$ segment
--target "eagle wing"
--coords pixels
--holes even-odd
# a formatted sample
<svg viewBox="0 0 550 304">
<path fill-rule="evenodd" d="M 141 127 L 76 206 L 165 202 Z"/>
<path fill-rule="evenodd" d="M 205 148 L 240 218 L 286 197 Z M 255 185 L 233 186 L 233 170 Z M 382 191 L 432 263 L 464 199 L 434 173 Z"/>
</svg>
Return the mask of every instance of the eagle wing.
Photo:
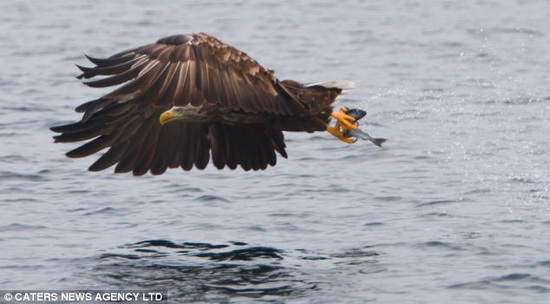
<svg viewBox="0 0 550 304">
<path fill-rule="evenodd" d="M 110 76 L 97 80 L 84 83 L 91 87 L 107 87 L 129 82 L 103 97 L 108 99 L 131 104 L 147 103 L 150 107 L 179 106 L 191 105 L 198 107 L 207 103 L 211 105 L 221 105 L 249 113 L 270 113 L 282 115 L 289 115 L 303 112 L 305 105 L 296 100 L 279 82 L 272 71 L 266 69 L 246 54 L 205 33 L 170 36 L 159 40 L 155 43 L 122 52 L 106 59 L 87 57 L 97 66 L 92 68 L 78 66 L 84 73 L 79 78 L 90 78 L 96 76 Z"/>
<path fill-rule="evenodd" d="M 85 82 L 89 87 L 106 87 L 122 85 L 100 98 L 80 105 L 75 111 L 84 113 L 80 122 L 51 128 L 51 130 L 62 134 L 55 137 L 56 142 L 76 142 L 86 140 L 90 141 L 66 154 L 70 157 L 84 157 L 110 147 L 88 170 L 99 171 L 116 164 L 115 172 L 131 172 L 139 176 L 150 170 L 154 174 L 161 174 L 169 167 L 179 167 L 189 171 L 193 166 L 202 169 L 208 164 L 211 150 L 214 165 L 219 168 L 228 167 L 233 169 L 240 165 L 245 170 L 259 170 L 276 164 L 275 150 L 286 158 L 283 132 L 271 126 L 262 124 L 235 126 L 218 122 L 193 123 L 177 122 L 161 125 L 158 120 L 161 113 L 174 106 L 220 106 L 236 111 L 277 115 L 305 115 L 307 106 L 299 101 L 280 83 L 272 71 L 266 69 L 246 54 L 205 33 L 199 33 L 165 37 L 152 44 L 124 51 L 104 59 L 87 57 L 96 66 L 92 68 L 80 67 L 83 73 L 79 78 L 106 77 Z"/>
</svg>

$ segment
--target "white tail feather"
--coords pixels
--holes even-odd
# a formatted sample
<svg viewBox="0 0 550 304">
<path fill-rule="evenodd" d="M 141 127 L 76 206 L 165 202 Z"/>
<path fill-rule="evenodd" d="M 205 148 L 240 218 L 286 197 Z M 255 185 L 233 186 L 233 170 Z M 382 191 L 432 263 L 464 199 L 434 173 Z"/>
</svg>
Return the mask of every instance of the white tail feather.
<svg viewBox="0 0 550 304">
<path fill-rule="evenodd" d="M 341 96 L 345 94 L 352 89 L 355 88 L 355 81 L 349 80 L 328 80 L 330 81 L 326 81 L 320 82 L 307 84 L 305 85 L 306 87 L 317 86 L 321 86 L 327 88 L 337 88 L 342 90 Z"/>
</svg>

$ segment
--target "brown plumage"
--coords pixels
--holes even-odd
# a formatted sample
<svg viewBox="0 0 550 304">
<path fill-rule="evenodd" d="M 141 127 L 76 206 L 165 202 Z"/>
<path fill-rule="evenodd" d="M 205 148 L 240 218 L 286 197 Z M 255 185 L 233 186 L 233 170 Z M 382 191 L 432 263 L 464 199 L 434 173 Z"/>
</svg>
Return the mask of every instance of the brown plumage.
<svg viewBox="0 0 550 304">
<path fill-rule="evenodd" d="M 141 175 L 149 171 L 153 174 L 161 174 L 168 168 L 181 167 L 185 170 L 205 168 L 212 157 L 213 165 L 220 169 L 227 167 L 233 169 L 239 166 L 246 170 L 261 170 L 276 164 L 276 152 L 286 158 L 284 138 L 282 131 L 325 131 L 332 111 L 332 104 L 342 88 L 317 85 L 304 85 L 292 80 L 279 81 L 271 70 L 266 69 L 246 54 L 205 33 L 195 33 L 166 37 L 152 44 L 121 52 L 105 59 L 87 57 L 96 67 L 79 67 L 83 73 L 78 78 L 86 79 L 104 75 L 100 79 L 83 82 L 90 87 L 121 86 L 100 98 L 80 105 L 75 111 L 85 113 L 79 122 L 51 128 L 55 132 L 62 133 L 54 137 L 56 142 L 74 142 L 91 140 L 66 154 L 70 157 L 85 157 L 104 149 L 109 148 L 88 170 L 99 171 L 116 164 L 115 172 L 131 172 L 135 175 Z M 164 124 L 159 123 L 159 115 L 175 106 L 185 112 L 186 118 Z"/>
</svg>

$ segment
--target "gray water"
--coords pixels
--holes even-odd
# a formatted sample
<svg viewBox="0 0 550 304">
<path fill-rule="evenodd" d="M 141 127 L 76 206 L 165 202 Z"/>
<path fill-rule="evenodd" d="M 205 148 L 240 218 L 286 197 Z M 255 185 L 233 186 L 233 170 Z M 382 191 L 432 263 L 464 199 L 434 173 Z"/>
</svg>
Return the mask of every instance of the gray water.
<svg viewBox="0 0 550 304">
<path fill-rule="evenodd" d="M 0 1 L 0 290 L 43 289 L 167 290 L 173 302 L 365 303 L 550 303 L 550 2 L 544 0 L 462 1 L 249 1 L 16 1 Z M 247 52 L 281 77 L 307 82 L 335 79 L 359 80 L 357 87 L 339 104 L 368 110 L 365 127 L 371 135 L 390 139 L 384 149 L 364 141 L 348 146 L 328 134 L 286 134 L 290 158 L 263 172 L 221 171 L 211 168 L 201 171 L 172 170 L 161 176 L 114 175 L 111 170 L 93 174 L 85 170 L 96 158 L 66 159 L 63 154 L 76 145 L 53 144 L 48 127 L 80 119 L 72 108 L 105 92 L 85 87 L 74 77 L 79 73 L 73 64 L 86 64 L 84 53 L 99 57 L 155 41 L 163 36 L 203 30 Z"/>
</svg>

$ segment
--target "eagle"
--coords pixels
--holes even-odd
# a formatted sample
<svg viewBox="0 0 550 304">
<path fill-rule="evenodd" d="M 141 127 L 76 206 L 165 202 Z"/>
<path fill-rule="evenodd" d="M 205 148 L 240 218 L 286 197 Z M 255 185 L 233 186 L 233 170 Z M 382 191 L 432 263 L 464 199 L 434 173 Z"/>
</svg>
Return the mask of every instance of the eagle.
<svg viewBox="0 0 550 304">
<path fill-rule="evenodd" d="M 75 123 L 52 127 L 52 131 L 61 134 L 54 137 L 55 142 L 88 142 L 65 154 L 71 158 L 85 157 L 108 148 L 89 168 L 90 171 L 100 171 L 115 165 L 115 173 L 131 172 L 137 176 L 150 172 L 154 175 L 162 174 L 169 168 L 179 167 L 187 171 L 193 168 L 204 169 L 210 161 L 219 169 L 240 167 L 245 170 L 263 170 L 276 165 L 277 154 L 287 159 L 283 131 L 308 132 L 327 131 L 346 143 L 354 142 L 351 131 L 357 129 L 357 115 L 349 115 L 347 107 L 335 111 L 332 105 L 338 96 L 353 87 L 353 81 L 334 81 L 306 84 L 291 80 L 279 80 L 271 70 L 265 68 L 245 53 L 203 32 L 169 36 L 147 45 L 123 51 L 106 58 L 87 57 L 94 67 L 77 66 L 83 73 L 76 78 L 84 79 L 87 86 L 97 88 L 116 86 L 114 90 L 100 98 L 80 104 L 75 111 L 83 114 L 81 120 Z M 336 119 L 336 125 L 330 125 L 331 119 Z"/>
</svg>

